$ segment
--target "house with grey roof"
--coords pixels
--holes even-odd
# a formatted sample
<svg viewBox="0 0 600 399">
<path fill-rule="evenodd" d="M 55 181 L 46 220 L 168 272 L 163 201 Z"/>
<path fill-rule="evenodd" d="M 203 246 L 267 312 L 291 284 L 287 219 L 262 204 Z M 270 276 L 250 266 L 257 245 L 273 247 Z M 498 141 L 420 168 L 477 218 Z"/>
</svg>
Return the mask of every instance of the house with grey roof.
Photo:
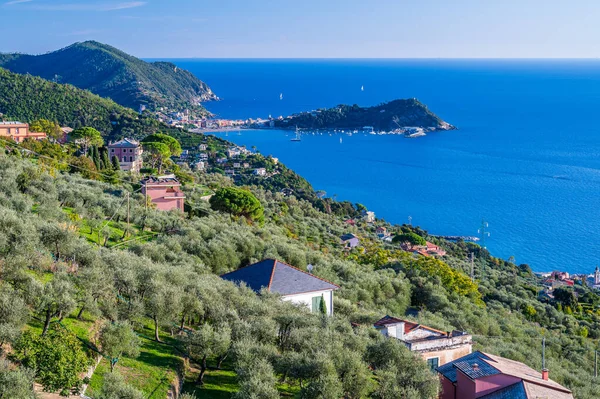
<svg viewBox="0 0 600 399">
<path fill-rule="evenodd" d="M 223 279 L 234 282 L 238 284 L 243 283 L 257 293 L 263 289 L 281 295 L 282 300 L 288 301 L 306 306 L 313 312 L 319 312 L 322 300 L 324 300 L 328 315 L 333 315 L 333 293 L 339 286 L 321 278 L 275 259 L 265 259 L 265 260 L 240 268 L 235 271 L 221 275 Z"/>
<path fill-rule="evenodd" d="M 538 399 L 542 398 L 563 399 L 574 399 L 571 391 L 549 378 L 549 371 L 545 368 L 540 372 L 533 369 L 523 363 L 482 352 L 476 351 L 437 368 L 440 375 L 442 386 L 442 392 L 439 399 Z"/>
<path fill-rule="evenodd" d="M 109 158 L 112 160 L 114 156 L 118 159 L 121 170 L 139 173 L 142 166 L 142 157 L 143 149 L 139 142 L 129 138 L 125 138 L 116 142 L 111 142 L 108 144 Z"/>
<path fill-rule="evenodd" d="M 354 248 L 358 246 L 360 242 L 358 238 L 354 234 L 348 233 L 349 234 L 342 235 L 340 238 L 341 242 L 346 248 L 350 249 Z"/>
</svg>

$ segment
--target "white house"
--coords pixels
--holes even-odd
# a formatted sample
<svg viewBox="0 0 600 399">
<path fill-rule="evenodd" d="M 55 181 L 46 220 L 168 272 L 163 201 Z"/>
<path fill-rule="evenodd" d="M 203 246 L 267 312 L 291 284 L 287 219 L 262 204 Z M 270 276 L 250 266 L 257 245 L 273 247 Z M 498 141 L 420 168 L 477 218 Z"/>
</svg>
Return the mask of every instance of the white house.
<svg viewBox="0 0 600 399">
<path fill-rule="evenodd" d="M 254 174 L 260 176 L 265 176 L 266 174 L 266 169 L 264 168 L 258 168 L 254 170 Z"/>
<path fill-rule="evenodd" d="M 247 266 L 221 276 L 223 279 L 238 283 L 243 282 L 250 288 L 257 292 L 264 288 L 271 292 L 280 294 L 282 300 L 304 305 L 315 313 L 320 311 L 321 301 L 325 302 L 328 316 L 333 314 L 333 291 L 337 290 L 339 286 L 297 268 L 274 259 L 266 259 L 260 262 Z"/>
</svg>

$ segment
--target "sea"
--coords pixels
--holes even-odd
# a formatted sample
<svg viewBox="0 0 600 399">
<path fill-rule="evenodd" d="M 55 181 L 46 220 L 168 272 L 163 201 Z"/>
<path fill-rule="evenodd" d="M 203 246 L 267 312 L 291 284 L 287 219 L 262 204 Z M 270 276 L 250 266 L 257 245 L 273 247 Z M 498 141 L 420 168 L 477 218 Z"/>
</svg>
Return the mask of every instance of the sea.
<svg viewBox="0 0 600 399">
<path fill-rule="evenodd" d="M 534 271 L 564 270 L 573 273 L 592 273 L 600 259 L 600 60 L 500 60 L 396 59 L 366 60 L 344 59 L 251 60 L 245 59 L 169 59 L 204 80 L 222 100 L 205 104 L 208 109 L 223 118 L 267 118 L 342 104 L 374 105 L 400 98 L 417 98 L 443 119 L 456 126 L 459 130 L 430 133 L 425 137 L 410 139 L 395 135 L 341 134 L 303 135 L 301 142 L 292 142 L 293 131 L 262 130 L 221 133 L 217 135 L 241 145 L 254 146 L 263 154 L 272 154 L 307 179 L 317 189 L 325 191 L 328 196 L 363 204 L 393 224 L 411 223 L 437 235 L 478 236 L 484 222 L 486 232 L 484 244 L 494 256 L 530 265 Z"/>
</svg>

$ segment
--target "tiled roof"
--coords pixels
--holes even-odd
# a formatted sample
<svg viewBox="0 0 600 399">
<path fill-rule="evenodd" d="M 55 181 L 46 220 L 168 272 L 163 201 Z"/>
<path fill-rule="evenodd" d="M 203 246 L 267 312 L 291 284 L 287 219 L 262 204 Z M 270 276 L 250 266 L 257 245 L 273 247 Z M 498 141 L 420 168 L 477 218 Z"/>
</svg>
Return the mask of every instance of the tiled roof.
<svg viewBox="0 0 600 399">
<path fill-rule="evenodd" d="M 486 395 L 479 398 L 482 399 L 528 399 L 527 393 L 526 393 L 524 385 L 522 381 L 516 383 Z"/>
<path fill-rule="evenodd" d="M 472 364 L 476 363 L 481 366 L 485 361 L 483 360 L 491 360 L 484 353 L 477 351 L 462 357 L 458 359 L 453 362 L 447 363 L 437 368 L 438 373 L 442 374 L 442 375 L 453 383 L 457 381 L 456 372 L 457 374 L 457 367 L 454 366 L 456 362 L 464 362 Z M 466 368 L 465 366 L 462 367 Z"/>
<path fill-rule="evenodd" d="M 503 374 L 521 379 L 526 396 L 489 396 L 493 394 L 489 394 L 484 397 L 488 399 L 521 398 L 536 399 L 540 398 L 569 399 L 573 398 L 571 391 L 556 382 L 552 380 L 543 380 L 541 373 L 520 362 L 477 351 L 451 362 L 438 367 L 437 371 L 453 383 L 457 381 L 456 372 L 459 370 L 472 379 L 476 379 L 497 374 Z M 514 395 L 518 395 L 515 387 Z M 476 362 L 478 367 L 473 367 Z"/>
<path fill-rule="evenodd" d="M 157 185 L 155 184 L 174 185 L 178 185 L 180 184 L 178 180 L 176 178 L 172 177 L 154 177 L 150 176 L 152 177 L 147 177 L 140 182 L 144 185 L 148 184 Z"/>
<path fill-rule="evenodd" d="M 264 288 L 268 289 L 269 291 L 283 295 L 290 295 L 316 291 L 333 290 L 338 289 L 339 286 L 289 265 L 274 259 L 266 259 L 262 261 L 239 269 L 221 276 L 225 280 L 236 282 L 244 282 L 248 287 L 257 292 Z"/>
</svg>

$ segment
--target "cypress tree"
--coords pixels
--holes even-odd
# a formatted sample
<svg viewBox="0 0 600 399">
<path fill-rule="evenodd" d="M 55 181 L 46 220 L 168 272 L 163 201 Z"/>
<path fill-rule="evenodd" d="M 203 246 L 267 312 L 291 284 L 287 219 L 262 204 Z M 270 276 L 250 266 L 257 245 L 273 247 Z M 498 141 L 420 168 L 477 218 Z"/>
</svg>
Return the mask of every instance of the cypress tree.
<svg viewBox="0 0 600 399">
<path fill-rule="evenodd" d="M 92 153 L 92 159 L 95 165 L 97 170 L 101 170 L 101 163 L 98 148 L 95 146 L 93 146 L 91 151 Z"/>
<path fill-rule="evenodd" d="M 321 314 L 326 315 L 327 315 L 327 308 L 323 294 L 319 305 L 319 310 Z"/>
<path fill-rule="evenodd" d="M 108 154 L 108 149 L 106 148 L 102 148 L 101 153 L 102 169 L 107 169 L 111 168 L 111 163 Z"/>
<path fill-rule="evenodd" d="M 113 170 L 118 171 L 120 170 L 120 163 L 117 157 L 115 156 L 113 156 L 112 159 L 112 166 Z"/>
</svg>

